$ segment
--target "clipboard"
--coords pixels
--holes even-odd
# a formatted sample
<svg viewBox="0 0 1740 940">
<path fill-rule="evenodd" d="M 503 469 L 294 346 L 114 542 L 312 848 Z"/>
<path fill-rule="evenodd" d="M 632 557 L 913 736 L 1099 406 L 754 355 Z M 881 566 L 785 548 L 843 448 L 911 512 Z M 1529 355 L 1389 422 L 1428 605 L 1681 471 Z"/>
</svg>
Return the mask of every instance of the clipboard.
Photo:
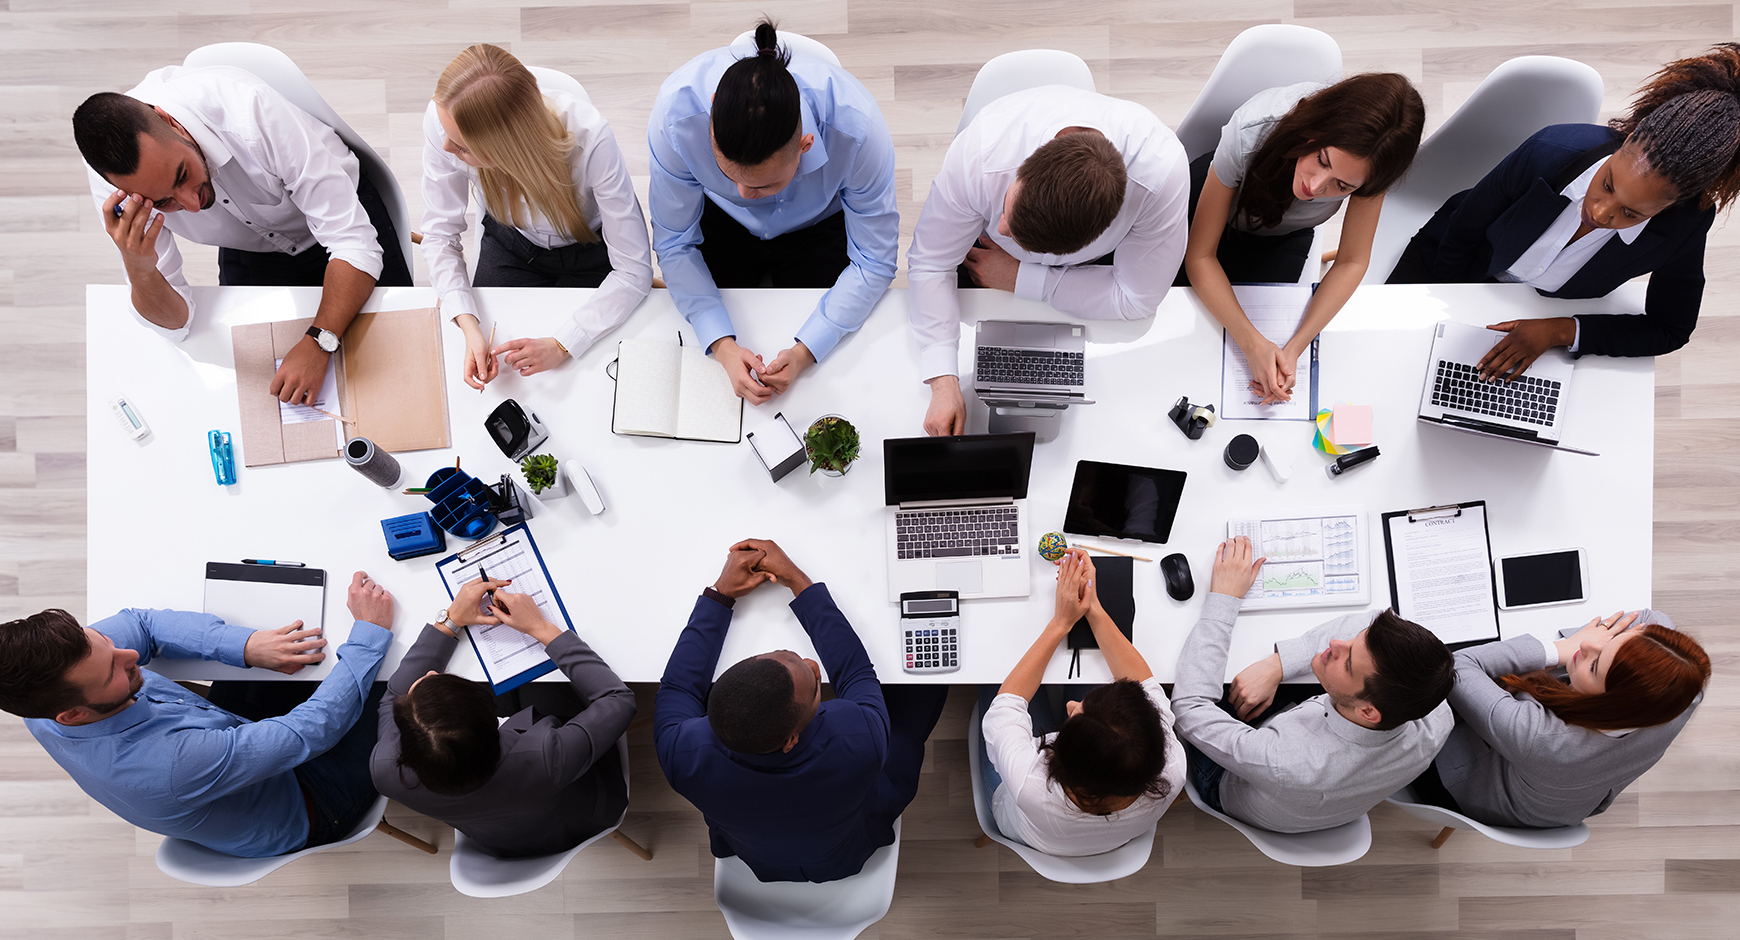
<svg viewBox="0 0 1740 940">
<path fill-rule="evenodd" d="M 1382 526 L 1391 593 L 1391 606 L 1399 616 L 1428 628 L 1453 649 L 1495 641 L 1501 638 L 1486 502 L 1478 500 L 1382 514 Z"/>
<path fill-rule="evenodd" d="M 456 594 L 455 588 L 478 578 L 480 570 L 496 580 L 513 579 L 512 592 L 531 595 L 546 619 L 562 629 L 573 632 L 573 625 L 529 529 L 521 522 L 440 560 L 436 566 L 451 600 Z M 540 642 L 503 624 L 466 627 L 466 636 L 495 694 L 506 692 L 556 669 Z"/>
</svg>

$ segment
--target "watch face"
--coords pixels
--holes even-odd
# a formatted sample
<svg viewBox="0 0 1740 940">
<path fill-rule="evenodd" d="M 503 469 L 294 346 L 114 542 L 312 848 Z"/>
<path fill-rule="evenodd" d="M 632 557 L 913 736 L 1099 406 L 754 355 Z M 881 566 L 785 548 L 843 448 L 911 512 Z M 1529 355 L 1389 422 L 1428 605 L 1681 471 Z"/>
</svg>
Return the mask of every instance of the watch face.
<svg viewBox="0 0 1740 940">
<path fill-rule="evenodd" d="M 323 350 L 330 353 L 336 351 L 339 345 L 337 335 L 329 331 L 321 330 L 316 338 L 317 345 Z"/>
</svg>

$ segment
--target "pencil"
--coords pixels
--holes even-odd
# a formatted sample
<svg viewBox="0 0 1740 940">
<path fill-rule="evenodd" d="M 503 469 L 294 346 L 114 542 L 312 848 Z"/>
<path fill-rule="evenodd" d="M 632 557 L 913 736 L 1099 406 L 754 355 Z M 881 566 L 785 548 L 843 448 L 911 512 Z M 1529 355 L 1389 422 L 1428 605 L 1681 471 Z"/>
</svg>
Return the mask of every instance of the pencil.
<svg viewBox="0 0 1740 940">
<path fill-rule="evenodd" d="M 1135 560 L 1146 562 L 1152 562 L 1151 558 L 1132 554 L 1120 551 L 1097 546 L 1085 545 L 1078 543 L 1071 547 L 1078 547 L 1091 552 L 1097 552 L 1131 558 Z"/>
<path fill-rule="evenodd" d="M 332 413 L 309 404 L 308 407 L 320 413 L 343 423 L 356 424 L 356 419 L 343 417 L 342 415 Z"/>
<path fill-rule="evenodd" d="M 492 327 L 491 332 L 486 349 L 493 359 L 494 340 L 496 335 L 497 323 L 492 323 Z M 480 395 L 484 393 L 484 388 L 479 388 Z"/>
</svg>

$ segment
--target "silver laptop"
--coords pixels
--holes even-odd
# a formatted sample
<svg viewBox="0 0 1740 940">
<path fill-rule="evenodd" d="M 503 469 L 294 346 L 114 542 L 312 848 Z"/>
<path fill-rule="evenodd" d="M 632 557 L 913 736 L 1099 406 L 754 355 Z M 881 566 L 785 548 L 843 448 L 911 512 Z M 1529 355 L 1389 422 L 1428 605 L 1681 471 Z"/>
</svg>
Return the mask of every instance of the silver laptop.
<svg viewBox="0 0 1740 940">
<path fill-rule="evenodd" d="M 1436 328 L 1419 409 L 1419 420 L 1461 431 L 1514 440 L 1589 455 L 1595 453 L 1561 444 L 1569 406 L 1574 363 L 1564 348 L 1549 349 L 1522 374 L 1509 381 L 1481 379 L 1476 364 L 1503 337 L 1504 333 L 1444 320 Z"/>
<path fill-rule="evenodd" d="M 889 601 L 897 602 L 903 592 L 953 590 L 962 598 L 1024 597 L 1030 594 L 1026 500 L 1035 434 L 1024 433 L 890 439 L 884 441 L 885 515 Z"/>
<path fill-rule="evenodd" d="M 1054 398 L 1069 403 L 1084 403 L 1085 342 L 1080 324 L 983 320 L 976 325 L 974 387 L 980 397 Z"/>
</svg>

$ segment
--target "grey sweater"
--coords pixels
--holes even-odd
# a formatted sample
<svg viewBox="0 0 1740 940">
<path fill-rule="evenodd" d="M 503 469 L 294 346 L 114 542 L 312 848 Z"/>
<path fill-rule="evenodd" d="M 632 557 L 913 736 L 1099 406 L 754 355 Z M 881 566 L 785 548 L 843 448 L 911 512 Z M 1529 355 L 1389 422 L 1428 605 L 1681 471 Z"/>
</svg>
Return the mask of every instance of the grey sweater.
<svg viewBox="0 0 1740 940">
<path fill-rule="evenodd" d="M 1494 677 L 1558 667 L 1543 643 L 1531 635 L 1456 652 L 1457 681 L 1450 698 L 1457 724 L 1436 762 L 1441 780 L 1466 815 L 1490 825 L 1548 828 L 1572 825 L 1608 809 L 1616 795 L 1658 762 L 1702 700 L 1702 694 L 1681 714 L 1667 724 L 1633 730 L 1618 736 L 1566 724 L 1530 696 L 1510 693 Z M 1645 610 L 1640 621 L 1672 627 L 1671 620 L 1658 612 Z"/>
<path fill-rule="evenodd" d="M 1256 826 L 1277 832 L 1304 832 L 1330 828 L 1352 821 L 1415 778 L 1429 764 L 1450 733 L 1454 719 L 1446 702 L 1424 718 L 1387 731 L 1370 730 L 1343 717 L 1322 694 L 1253 728 L 1220 709 L 1229 646 L 1240 599 L 1211 593 L 1179 657 L 1173 702 L 1179 734 L 1226 770 L 1219 796 L 1226 814 Z M 1312 657 L 1334 639 L 1350 640 L 1367 627 L 1377 612 L 1366 611 L 1337 618 L 1276 646 L 1286 680 L 1309 676 Z"/>
<path fill-rule="evenodd" d="M 446 664 L 459 641 L 427 625 L 391 678 L 378 715 L 379 740 L 372 754 L 371 775 L 379 793 L 458 829 L 488 853 L 502 857 L 526 857 L 563 852 L 616 822 L 627 804 L 626 784 L 614 747 L 637 711 L 633 694 L 587 644 L 571 631 L 565 631 L 546 648 L 551 659 L 567 676 L 586 707 L 570 721 L 560 725 L 550 716 L 533 722 L 532 708 L 523 709 L 500 726 L 501 757 L 493 776 L 479 789 L 463 795 L 438 795 L 418 785 L 415 771 L 397 766 L 401 740 L 393 714 L 393 703 L 417 678 Z"/>
</svg>

